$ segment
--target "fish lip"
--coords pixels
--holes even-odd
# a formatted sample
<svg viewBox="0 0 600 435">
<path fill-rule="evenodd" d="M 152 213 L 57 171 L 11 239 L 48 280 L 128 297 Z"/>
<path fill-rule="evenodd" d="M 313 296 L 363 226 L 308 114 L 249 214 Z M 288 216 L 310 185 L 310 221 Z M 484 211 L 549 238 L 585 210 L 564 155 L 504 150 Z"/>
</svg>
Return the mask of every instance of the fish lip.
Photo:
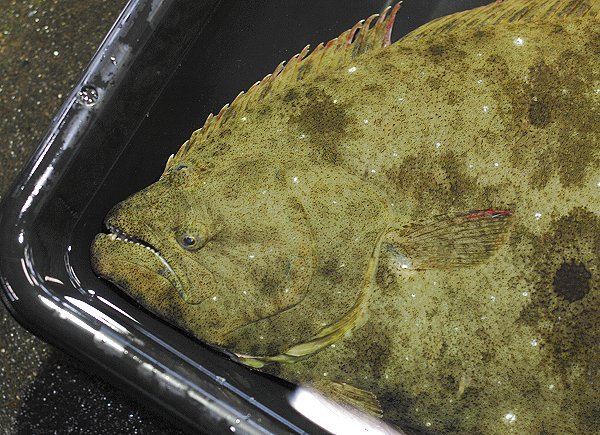
<svg viewBox="0 0 600 435">
<path fill-rule="evenodd" d="M 106 224 L 106 227 L 109 231 L 108 237 L 112 240 L 133 244 L 146 249 L 161 261 L 165 268 L 165 272 L 162 276 L 166 278 L 179 294 L 186 303 L 188 298 L 184 290 L 184 286 L 172 267 L 164 256 L 160 252 L 159 250 L 148 242 L 138 237 L 130 235 L 121 229 L 111 224 Z"/>
</svg>

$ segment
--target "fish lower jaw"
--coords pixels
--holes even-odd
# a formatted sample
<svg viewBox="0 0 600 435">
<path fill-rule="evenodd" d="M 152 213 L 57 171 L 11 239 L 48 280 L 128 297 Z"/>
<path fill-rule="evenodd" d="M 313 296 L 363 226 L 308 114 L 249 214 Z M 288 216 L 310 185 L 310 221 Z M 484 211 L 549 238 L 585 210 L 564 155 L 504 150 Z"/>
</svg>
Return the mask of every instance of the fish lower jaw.
<svg viewBox="0 0 600 435">
<path fill-rule="evenodd" d="M 146 249 L 161 258 L 164 258 L 158 250 L 148 243 L 140 239 L 125 233 L 121 230 L 113 226 L 107 226 L 107 229 L 111 232 L 107 235 L 111 240 L 115 241 L 117 240 L 133 244 Z"/>
<path fill-rule="evenodd" d="M 162 254 L 154 247 L 147 242 L 139 238 L 127 234 L 118 228 L 111 225 L 107 225 L 107 229 L 111 232 L 107 236 L 110 240 L 127 243 L 145 249 L 154 255 L 163 265 L 163 275 L 178 293 L 185 302 L 192 304 L 199 303 L 189 301 L 189 298 L 181 281 L 170 264 Z"/>
</svg>

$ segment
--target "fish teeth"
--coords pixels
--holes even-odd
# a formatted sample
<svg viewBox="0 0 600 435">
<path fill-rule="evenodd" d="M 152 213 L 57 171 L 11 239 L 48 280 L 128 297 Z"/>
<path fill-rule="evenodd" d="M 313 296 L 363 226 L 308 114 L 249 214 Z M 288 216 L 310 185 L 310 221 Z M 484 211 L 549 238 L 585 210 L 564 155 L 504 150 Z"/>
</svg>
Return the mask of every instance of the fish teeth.
<svg viewBox="0 0 600 435">
<path fill-rule="evenodd" d="M 107 229 L 111 232 L 108 235 L 111 240 L 119 240 L 125 242 L 134 244 L 137 246 L 142 247 L 146 249 L 156 255 L 162 258 L 162 256 L 160 252 L 147 245 L 143 243 L 140 243 L 138 239 L 134 237 L 129 236 L 121 230 L 111 225 L 107 225 Z"/>
</svg>

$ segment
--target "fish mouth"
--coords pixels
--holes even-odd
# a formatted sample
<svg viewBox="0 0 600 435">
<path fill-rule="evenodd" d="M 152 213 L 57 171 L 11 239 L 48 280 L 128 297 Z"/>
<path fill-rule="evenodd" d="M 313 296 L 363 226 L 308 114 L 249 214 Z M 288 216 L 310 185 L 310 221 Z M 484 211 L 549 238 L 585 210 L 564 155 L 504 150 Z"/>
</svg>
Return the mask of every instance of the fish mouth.
<svg viewBox="0 0 600 435">
<path fill-rule="evenodd" d="M 188 298 L 184 290 L 184 286 L 174 270 L 167 260 L 156 247 L 143 239 L 132 235 L 113 225 L 107 224 L 106 226 L 109 232 L 110 233 L 105 235 L 112 241 L 120 243 L 126 243 L 137 247 L 135 248 L 144 249 L 151 254 L 161 262 L 163 266 L 163 270 L 160 274 L 165 278 L 186 302 Z"/>
</svg>

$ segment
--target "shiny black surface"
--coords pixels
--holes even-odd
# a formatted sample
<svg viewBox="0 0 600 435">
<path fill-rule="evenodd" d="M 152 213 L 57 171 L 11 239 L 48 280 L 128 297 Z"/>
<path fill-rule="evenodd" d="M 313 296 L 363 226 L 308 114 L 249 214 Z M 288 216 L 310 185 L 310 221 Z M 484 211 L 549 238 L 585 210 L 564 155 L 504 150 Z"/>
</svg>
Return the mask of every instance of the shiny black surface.
<svg viewBox="0 0 600 435">
<path fill-rule="evenodd" d="M 291 386 L 242 367 L 154 317 L 116 289 L 93 274 L 89 264 L 89 246 L 95 233 L 103 231 L 102 219 L 112 205 L 157 179 L 167 160 L 212 111 L 216 110 L 310 42 L 313 46 L 336 35 L 390 3 L 381 1 L 267 2 L 174 0 L 162 1 L 131 1 L 121 16 L 35 154 L 6 197 L 0 216 L 0 276 L 4 289 L 1 297 L 16 318 L 32 332 L 101 370 L 112 381 L 164 409 L 187 429 L 208 431 L 271 432 L 317 432 L 318 428 L 293 410 L 286 401 Z M 414 1 L 403 4 L 393 33 L 396 38 L 432 18 L 482 3 L 478 1 Z"/>
</svg>

